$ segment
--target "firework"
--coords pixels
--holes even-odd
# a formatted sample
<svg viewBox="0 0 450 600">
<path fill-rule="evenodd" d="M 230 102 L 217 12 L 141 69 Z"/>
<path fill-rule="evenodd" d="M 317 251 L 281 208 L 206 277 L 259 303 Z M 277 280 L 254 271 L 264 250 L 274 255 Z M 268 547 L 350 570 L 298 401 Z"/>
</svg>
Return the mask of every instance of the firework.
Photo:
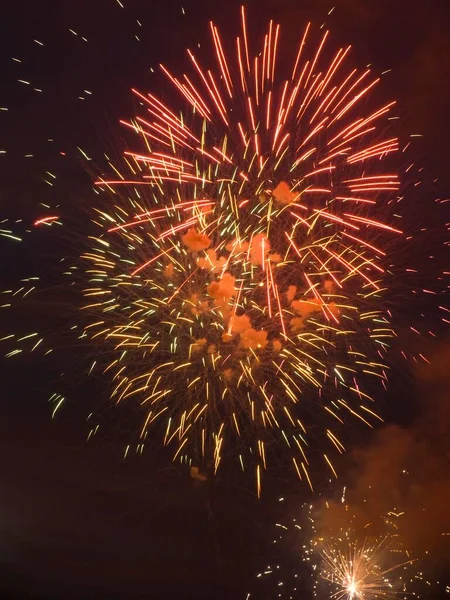
<svg viewBox="0 0 450 600">
<path fill-rule="evenodd" d="M 335 521 L 336 513 L 324 514 L 330 511 L 332 505 L 326 501 L 321 504 L 303 504 L 296 518 L 282 519 L 276 526 L 271 557 L 277 557 L 277 561 L 266 566 L 257 576 L 257 584 L 249 598 L 284 598 L 291 600 L 299 597 L 334 598 L 341 600 L 365 600 L 406 598 L 411 595 L 420 597 L 425 590 L 436 589 L 440 582 L 426 577 L 421 569 L 425 562 L 425 552 L 418 556 L 410 551 L 401 532 L 401 521 L 403 512 L 390 511 L 385 515 L 379 515 L 377 524 L 364 521 L 363 512 L 346 504 L 345 487 L 341 502 L 342 512 Z M 293 507 L 283 509 L 291 513 Z"/>
<path fill-rule="evenodd" d="M 325 582 L 331 597 L 341 600 L 369 600 L 379 598 L 398 598 L 407 591 L 407 587 L 417 576 L 416 570 L 413 566 L 415 562 L 400 533 L 400 525 L 404 512 L 393 510 L 377 516 L 376 522 L 369 521 L 365 511 L 348 503 L 346 497 L 346 488 L 344 488 L 339 502 L 326 501 L 310 510 L 311 538 L 308 554 L 315 557 L 318 573 L 318 584 Z"/>
<path fill-rule="evenodd" d="M 215 63 L 206 66 L 189 50 L 191 71 L 179 77 L 161 67 L 177 96 L 169 106 L 152 94 L 133 91 L 146 112 L 123 124 L 135 135 L 137 150 L 127 150 L 120 163 L 109 163 L 114 176 L 99 176 L 95 190 L 104 198 L 92 206 L 92 229 L 83 232 L 86 247 L 76 265 L 66 271 L 82 289 L 85 300 L 81 310 L 81 339 L 95 347 L 96 357 L 88 372 L 101 371 L 112 379 L 111 398 L 114 403 L 140 406 L 139 449 L 143 449 L 152 426 L 165 445 L 175 444 L 174 457 L 215 472 L 226 453 L 236 458 L 242 469 L 255 469 L 258 492 L 272 453 L 285 446 L 295 473 L 312 488 L 310 447 L 318 449 L 328 469 L 336 475 L 329 453 L 345 451 L 342 430 L 351 418 L 372 427 L 380 418 L 374 409 L 370 389 L 376 384 L 386 388 L 388 343 L 395 333 L 383 299 L 389 279 L 391 241 L 402 239 L 396 204 L 400 181 L 392 159 L 399 148 L 397 138 L 386 133 L 394 101 L 368 107 L 371 94 L 379 81 L 369 71 L 348 67 L 350 47 L 331 53 L 328 48 L 328 31 L 317 36 L 308 24 L 290 66 L 279 49 L 283 42 L 280 27 L 271 21 L 261 47 L 253 51 L 243 8 L 240 33 L 230 45 L 222 40 L 218 28 L 210 23 Z M 56 213 L 35 220 L 37 228 L 59 222 Z"/>
<path fill-rule="evenodd" d="M 329 544 L 324 544 L 321 550 L 322 565 L 320 572 L 320 577 L 330 583 L 334 591 L 330 596 L 339 600 L 367 600 L 379 598 L 396 598 L 401 592 L 405 592 L 405 585 L 400 574 L 401 569 L 411 564 L 409 560 L 403 563 L 387 566 L 390 562 L 393 539 L 383 537 L 382 541 L 365 539 L 362 543 L 354 542 L 348 539 Z"/>
<path fill-rule="evenodd" d="M 250 454 L 256 466 L 258 489 L 271 441 L 278 438 L 293 451 L 292 462 L 297 475 L 309 482 L 307 448 L 319 434 L 310 437 L 308 417 L 319 410 L 328 418 L 324 428 L 325 442 L 342 453 L 344 447 L 336 432 L 350 416 L 369 424 L 377 419 L 368 394 L 360 386 L 359 375 L 368 375 L 386 384 L 385 354 L 393 331 L 380 299 L 384 289 L 386 244 L 401 233 L 386 217 L 395 201 L 400 179 L 387 160 L 399 147 L 395 137 L 380 135 L 394 102 L 366 110 L 366 99 L 378 81 L 368 71 L 346 70 L 349 47 L 327 57 L 326 32 L 312 52 L 309 48 L 310 25 L 305 30 L 287 80 L 279 79 L 277 68 L 280 28 L 271 21 L 261 50 L 252 55 L 243 10 L 240 35 L 236 38 L 234 59 L 228 59 L 217 27 L 211 23 L 216 69 L 203 68 L 191 51 L 192 72 L 179 78 L 161 68 L 189 108 L 178 114 L 176 106 L 166 106 L 155 95 L 134 92 L 148 112 L 126 124 L 142 139 L 142 150 L 125 152 L 126 170 L 116 168 L 120 178 L 102 178 L 96 183 L 115 200 L 108 210 L 96 210 L 96 221 L 101 228 L 91 249 L 82 256 L 89 283 L 83 292 L 89 301 L 83 309 L 91 318 L 85 334 L 111 352 L 112 360 L 104 367 L 114 381 L 112 397 L 116 402 L 138 402 L 143 408 L 142 438 L 157 418 L 165 422 L 164 443 L 177 440 L 176 456 L 187 452 L 196 462 L 211 458 L 216 471 L 226 448 L 236 452 L 243 468 Z M 323 456 L 328 468 L 334 469 L 325 451 Z"/>
</svg>

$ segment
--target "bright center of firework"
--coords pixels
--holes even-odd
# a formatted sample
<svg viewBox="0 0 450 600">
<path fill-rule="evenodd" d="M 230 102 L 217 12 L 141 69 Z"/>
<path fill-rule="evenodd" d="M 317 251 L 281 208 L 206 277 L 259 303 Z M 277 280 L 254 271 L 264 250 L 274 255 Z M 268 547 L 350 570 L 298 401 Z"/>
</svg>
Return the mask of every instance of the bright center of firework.
<svg viewBox="0 0 450 600">
<path fill-rule="evenodd" d="M 347 584 L 347 588 L 348 596 L 349 600 L 353 600 L 356 596 L 358 592 L 357 583 L 353 580 L 352 580 Z"/>
</svg>

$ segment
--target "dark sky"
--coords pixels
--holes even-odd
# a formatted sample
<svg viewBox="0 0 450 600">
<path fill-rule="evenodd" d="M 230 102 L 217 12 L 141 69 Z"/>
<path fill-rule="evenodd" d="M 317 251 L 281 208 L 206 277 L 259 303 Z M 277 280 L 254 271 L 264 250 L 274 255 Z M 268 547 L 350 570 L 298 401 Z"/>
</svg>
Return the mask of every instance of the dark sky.
<svg viewBox="0 0 450 600">
<path fill-rule="evenodd" d="M 0 591 L 5 597 L 74 598 L 243 598 L 257 570 L 268 560 L 273 524 L 280 513 L 276 500 L 281 493 L 299 494 L 299 505 L 309 494 L 289 487 L 282 477 L 267 482 L 268 492 L 257 502 L 249 485 L 225 476 L 213 484 L 197 485 L 162 454 L 123 462 L 113 433 L 87 446 L 80 408 L 69 408 L 58 421 L 50 422 L 47 382 L 59 378 L 58 366 L 39 368 L 27 361 L 2 364 L 2 397 L 0 405 L 2 476 L 0 486 Z M 2 0 L 0 16 L 0 106 L 9 110 L 0 112 L 0 165 L 0 218 L 34 219 L 40 212 L 39 203 L 77 202 L 90 181 L 75 159 L 78 145 L 98 161 L 104 148 L 122 140 L 118 119 L 134 114 L 130 87 L 159 91 L 160 78 L 149 70 L 161 62 L 173 68 L 185 64 L 184 48 L 208 45 L 208 19 L 213 18 L 225 33 L 235 33 L 239 2 L 200 0 L 123 0 L 123 9 L 116 0 Z M 450 1 L 440 0 L 248 0 L 248 18 L 255 35 L 270 16 L 281 22 L 285 56 L 309 19 L 320 25 L 327 20 L 336 45 L 352 43 L 358 65 L 373 64 L 375 71 L 393 70 L 383 81 L 386 94 L 399 100 L 402 134 L 421 133 L 415 160 L 426 168 L 430 180 L 439 179 L 436 188 L 439 195 L 449 194 L 450 154 L 447 149 L 450 130 Z M 54 252 L 50 242 L 41 246 L 39 258 L 26 252 L 16 257 L 4 247 L 5 280 L 11 280 Z M 101 393 L 100 384 L 85 388 L 82 379 L 73 396 L 89 407 L 89 395 Z M 57 173 L 59 183 L 51 188 L 45 182 L 47 170 Z"/>
</svg>

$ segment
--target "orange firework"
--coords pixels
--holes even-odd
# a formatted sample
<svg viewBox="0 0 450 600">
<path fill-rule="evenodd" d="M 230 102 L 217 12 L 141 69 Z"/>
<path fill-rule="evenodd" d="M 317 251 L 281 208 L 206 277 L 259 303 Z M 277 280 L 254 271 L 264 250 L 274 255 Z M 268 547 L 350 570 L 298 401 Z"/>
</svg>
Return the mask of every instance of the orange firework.
<svg viewBox="0 0 450 600">
<path fill-rule="evenodd" d="M 165 423 L 164 443 L 177 442 L 176 457 L 184 456 L 198 466 L 211 459 L 216 471 L 226 450 L 237 456 L 243 469 L 249 457 L 256 468 L 258 492 L 272 442 L 278 439 L 291 449 L 293 470 L 312 487 L 306 450 L 320 434 L 310 435 L 310 416 L 323 412 L 325 443 L 341 452 L 345 449 L 338 433 L 349 416 L 369 424 L 377 419 L 370 396 L 359 384 L 359 375 L 370 376 L 385 385 L 387 368 L 385 358 L 393 331 L 381 300 L 385 283 L 385 259 L 388 240 L 402 234 L 392 215 L 400 180 L 388 157 L 398 151 L 398 139 L 384 132 L 394 101 L 367 109 L 370 94 L 379 81 L 367 70 L 347 69 L 350 47 L 329 55 L 325 31 L 316 49 L 310 50 L 311 26 L 306 27 L 287 79 L 278 78 L 280 27 L 271 21 L 262 46 L 253 56 L 248 38 L 245 11 L 241 11 L 241 34 L 235 40 L 232 60 L 216 26 L 210 23 L 216 66 L 204 67 L 189 49 L 192 72 L 176 77 L 164 66 L 160 67 L 183 101 L 169 106 L 153 95 L 133 90 L 147 113 L 124 124 L 137 134 L 142 143 L 141 150 L 124 152 L 124 169 L 114 167 L 119 179 L 100 178 L 96 185 L 109 195 L 109 207 L 96 210 L 95 224 L 100 226 L 92 248 L 83 255 L 90 283 L 83 291 L 90 302 L 82 308 L 91 316 L 85 333 L 110 357 L 103 368 L 114 376 L 113 398 L 118 402 L 137 401 L 144 413 L 141 434 L 144 441 L 150 426 L 156 419 Z M 328 468 L 335 472 L 327 450 L 321 452 Z"/>
<path fill-rule="evenodd" d="M 215 473 L 225 455 L 235 457 L 242 470 L 253 469 L 259 495 L 264 471 L 269 467 L 271 456 L 284 447 L 294 473 L 313 489 L 311 447 L 335 477 L 331 452 L 344 452 L 343 430 L 351 418 L 372 427 L 379 419 L 370 394 L 373 383 L 386 388 L 388 348 L 395 332 L 383 300 L 393 260 L 389 249 L 403 240 L 397 205 L 400 181 L 396 168 L 397 138 L 388 132 L 394 101 L 371 106 L 371 95 L 381 79 L 349 66 L 350 47 L 331 52 L 327 32 L 315 32 L 308 23 L 290 63 L 286 60 L 280 27 L 271 21 L 261 47 L 253 51 L 243 7 L 239 34 L 235 40 L 223 40 L 216 25 L 210 24 L 213 52 L 207 66 L 189 50 L 190 71 L 180 75 L 160 66 L 173 94 L 168 104 L 153 94 L 132 90 L 144 111 L 125 124 L 135 142 L 117 164 L 109 163 L 112 175 L 97 178 L 95 191 L 104 198 L 92 205 L 92 228 L 81 233 L 85 240 L 80 262 L 65 271 L 83 291 L 81 338 L 99 349 L 88 372 L 100 371 L 112 379 L 111 398 L 115 403 L 138 406 L 139 453 L 152 435 L 151 426 L 165 445 L 175 444 L 174 458 L 190 464 L 199 478 L 206 466 Z M 60 223 L 54 215 L 36 220 L 36 226 Z M 57 393 L 51 398 L 57 410 L 65 398 Z"/>
</svg>

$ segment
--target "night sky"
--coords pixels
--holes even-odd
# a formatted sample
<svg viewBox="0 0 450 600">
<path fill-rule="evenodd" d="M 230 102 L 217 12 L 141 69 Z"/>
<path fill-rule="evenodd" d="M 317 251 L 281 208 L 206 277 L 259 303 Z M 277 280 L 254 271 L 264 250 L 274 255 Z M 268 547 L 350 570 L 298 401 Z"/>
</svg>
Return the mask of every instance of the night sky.
<svg viewBox="0 0 450 600">
<path fill-rule="evenodd" d="M 86 444 L 85 417 L 91 405 L 102 401 L 103 385 L 100 379 L 85 382 L 82 369 L 65 384 L 70 401 L 52 422 L 48 395 L 65 377 L 58 355 L 54 361 L 38 364 L 29 357 L 1 362 L 2 386 L 0 409 L 0 442 L 2 461 L 0 488 L 0 594 L 6 598 L 118 598 L 204 598 L 243 599 L 253 588 L 256 575 L 268 562 L 295 559 L 296 546 L 274 552 L 274 522 L 292 514 L 315 496 L 279 469 L 265 480 L 263 498 L 257 501 L 252 480 L 237 477 L 234 470 L 225 468 L 222 475 L 207 483 L 195 482 L 160 449 L 122 461 L 123 447 L 131 433 L 126 422 L 118 424 L 113 412 L 105 410 L 108 427 L 93 443 Z M 0 160 L 0 218 L 31 223 L 42 214 L 42 202 L 85 217 L 85 203 L 91 198 L 91 176 L 77 148 L 89 154 L 94 165 L 101 164 L 103 151 L 120 153 L 126 146 L 126 137 L 118 120 L 132 116 L 136 105 L 129 88 L 152 91 L 169 100 L 171 91 L 157 72 L 159 62 L 174 68 L 186 66 L 185 48 L 209 48 L 208 20 L 214 19 L 224 34 L 234 35 L 240 2 L 197 0 L 122 0 L 123 7 L 115 0 L 2 0 L 0 24 L 0 109 Z M 448 139 L 450 131 L 450 1 L 440 0 L 248 0 L 247 11 L 251 31 L 257 36 L 269 17 L 280 22 L 285 40 L 282 61 L 291 42 L 294 49 L 305 22 L 327 23 L 333 33 L 333 46 L 352 43 L 355 63 L 362 67 L 371 62 L 376 73 L 391 70 L 383 79 L 383 92 L 399 101 L 400 135 L 422 134 L 415 147 L 415 162 L 423 166 L 427 183 L 418 202 L 426 209 L 435 205 L 434 197 L 447 198 L 450 191 Z M 0 237 L 2 289 L 31 271 L 38 273 L 50 286 L 55 282 L 60 252 L 74 247 L 76 240 L 55 241 L 49 232 L 37 241 L 32 234 L 18 248 Z M 449 382 L 445 375 L 448 353 L 438 351 L 439 373 L 417 378 L 415 373 L 396 373 L 382 407 L 389 424 L 416 428 L 426 394 L 435 382 L 446 405 L 443 390 Z M 36 303 L 31 314 L 7 313 L 19 331 L 42 319 L 56 325 L 71 298 L 61 294 L 53 306 Z M 357 429 L 352 442 L 359 448 L 367 433 Z M 58 174 L 53 187 L 48 186 L 46 170 Z M 346 478 L 349 459 L 344 457 L 338 465 Z M 328 491 L 328 476 L 323 476 L 322 493 Z M 84 360 L 74 349 L 73 361 Z M 448 409 L 440 421 L 448 423 Z"/>
</svg>

